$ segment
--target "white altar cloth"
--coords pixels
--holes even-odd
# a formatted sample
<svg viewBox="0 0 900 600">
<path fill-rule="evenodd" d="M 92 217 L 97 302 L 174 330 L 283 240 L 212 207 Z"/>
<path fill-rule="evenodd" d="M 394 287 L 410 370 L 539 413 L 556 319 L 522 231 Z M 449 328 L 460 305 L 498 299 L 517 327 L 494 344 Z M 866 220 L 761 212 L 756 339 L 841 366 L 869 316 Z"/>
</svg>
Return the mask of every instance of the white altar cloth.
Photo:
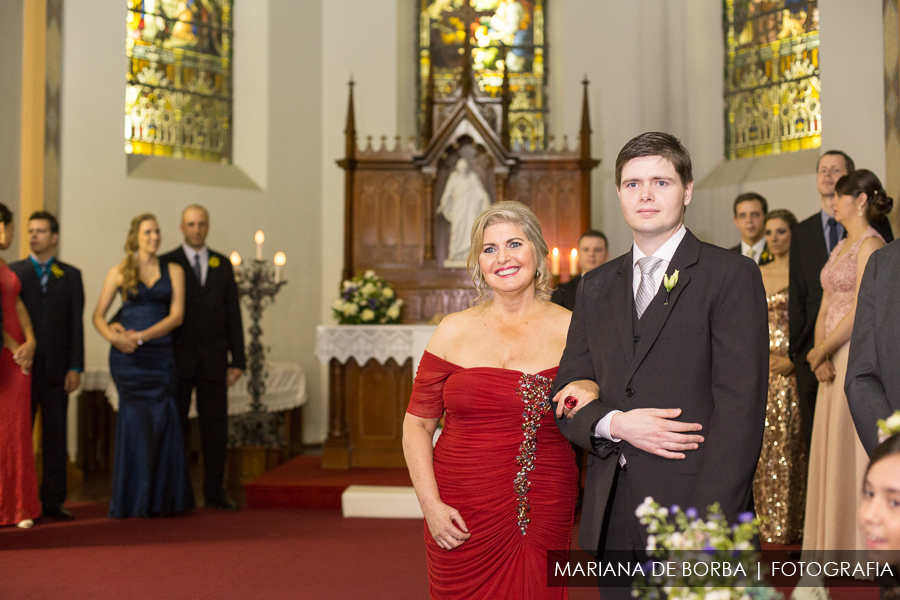
<svg viewBox="0 0 900 600">
<path fill-rule="evenodd" d="M 325 365 L 333 358 L 344 364 L 353 357 L 360 366 L 373 359 L 383 364 L 392 358 L 401 366 L 409 357 L 413 360 L 412 369 L 414 378 L 420 360 L 428 343 L 437 327 L 436 325 L 321 325 L 317 327 L 316 356 Z"/>
</svg>

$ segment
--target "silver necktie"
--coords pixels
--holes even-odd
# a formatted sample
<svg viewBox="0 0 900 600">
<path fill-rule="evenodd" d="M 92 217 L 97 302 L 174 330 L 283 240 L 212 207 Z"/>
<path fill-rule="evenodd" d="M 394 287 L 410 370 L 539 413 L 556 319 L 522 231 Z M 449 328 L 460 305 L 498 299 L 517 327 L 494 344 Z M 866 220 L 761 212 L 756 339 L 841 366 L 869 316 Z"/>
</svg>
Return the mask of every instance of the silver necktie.
<svg viewBox="0 0 900 600">
<path fill-rule="evenodd" d="M 638 260 L 638 265 L 641 271 L 641 281 L 635 299 L 637 313 L 639 320 L 649 304 L 656 294 L 656 287 L 653 280 L 653 275 L 662 262 L 662 258 L 652 257 L 643 257 Z"/>
</svg>

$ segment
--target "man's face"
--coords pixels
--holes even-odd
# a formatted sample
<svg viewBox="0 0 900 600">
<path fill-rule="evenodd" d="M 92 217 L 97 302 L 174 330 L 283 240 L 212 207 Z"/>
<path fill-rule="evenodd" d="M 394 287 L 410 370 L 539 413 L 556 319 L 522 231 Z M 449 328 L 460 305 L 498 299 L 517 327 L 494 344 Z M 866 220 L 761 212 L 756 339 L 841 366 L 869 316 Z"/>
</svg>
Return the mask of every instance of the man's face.
<svg viewBox="0 0 900 600">
<path fill-rule="evenodd" d="M 820 159 L 817 171 L 817 189 L 821 196 L 830 197 L 834 195 L 836 182 L 843 176 L 848 174 L 845 161 L 842 155 L 825 155 Z"/>
<path fill-rule="evenodd" d="M 623 166 L 618 194 L 625 219 L 636 235 L 650 236 L 672 233 L 682 224 L 685 207 L 690 204 L 693 182 L 684 185 L 671 162 L 660 156 L 649 156 L 632 159 Z"/>
<path fill-rule="evenodd" d="M 51 250 L 56 246 L 58 239 L 58 234 L 51 233 L 51 229 L 49 221 L 45 219 L 35 219 L 29 221 L 28 226 L 29 243 L 32 252 L 36 255 L 41 255 Z"/>
<path fill-rule="evenodd" d="M 586 236 L 579 241 L 578 256 L 579 266 L 582 274 L 586 273 L 595 268 L 607 262 L 609 255 L 606 242 L 603 238 L 591 236 Z"/>
<path fill-rule="evenodd" d="M 194 249 L 199 249 L 203 247 L 209 230 L 209 223 L 207 214 L 202 209 L 194 208 L 189 208 L 184 213 L 181 225 L 181 230 L 184 236 L 185 243 L 190 247 Z"/>
<path fill-rule="evenodd" d="M 743 241 L 751 245 L 759 241 L 764 236 L 764 219 L 765 215 L 763 211 L 762 203 L 757 200 L 749 200 L 738 203 L 735 209 L 736 215 L 734 218 L 735 225 L 740 231 Z"/>
</svg>

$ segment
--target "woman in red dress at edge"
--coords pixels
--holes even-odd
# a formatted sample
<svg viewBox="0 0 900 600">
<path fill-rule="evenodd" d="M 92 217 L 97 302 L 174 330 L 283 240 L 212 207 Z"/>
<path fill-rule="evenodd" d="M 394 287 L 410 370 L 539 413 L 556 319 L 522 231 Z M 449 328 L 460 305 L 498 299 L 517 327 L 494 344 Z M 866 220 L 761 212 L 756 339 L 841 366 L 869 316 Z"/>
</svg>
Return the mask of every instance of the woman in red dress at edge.
<svg viewBox="0 0 900 600">
<path fill-rule="evenodd" d="M 571 446 L 555 427 L 549 394 L 565 344 L 571 313 L 549 301 L 552 279 L 544 260 L 548 249 L 535 215 L 519 202 L 500 202 L 481 213 L 474 224 L 468 264 L 478 295 L 470 309 L 446 316 L 436 330 L 419 365 L 403 428 L 404 454 L 425 520 L 425 538 L 431 598 L 535 599 L 540 598 L 568 599 L 566 587 L 547 587 L 547 552 L 569 550 L 577 492 L 577 471 Z M 440 417 L 445 423 L 436 445 L 431 444 Z"/>
<path fill-rule="evenodd" d="M 32 446 L 31 389 L 31 377 L 29 373 L 36 346 L 32 325 L 26 309 L 19 297 L 21 282 L 4 261 L 0 258 L 0 296 L 3 314 L 3 346 L 0 352 L 0 526 L 16 524 L 19 528 L 30 528 L 41 512 Z M 13 237 L 12 214 L 5 205 L 0 204 L 0 249 L 9 248 Z"/>
</svg>

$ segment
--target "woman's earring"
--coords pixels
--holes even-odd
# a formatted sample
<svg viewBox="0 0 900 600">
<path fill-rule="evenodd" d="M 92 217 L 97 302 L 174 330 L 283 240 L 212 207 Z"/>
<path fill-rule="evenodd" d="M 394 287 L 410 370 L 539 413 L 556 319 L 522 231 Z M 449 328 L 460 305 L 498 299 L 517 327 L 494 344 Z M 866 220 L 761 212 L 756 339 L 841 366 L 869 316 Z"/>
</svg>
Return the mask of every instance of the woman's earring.
<svg viewBox="0 0 900 600">
<path fill-rule="evenodd" d="M 859 207 L 858 208 L 858 216 L 862 217 L 863 215 L 863 211 L 861 206 Z"/>
</svg>

